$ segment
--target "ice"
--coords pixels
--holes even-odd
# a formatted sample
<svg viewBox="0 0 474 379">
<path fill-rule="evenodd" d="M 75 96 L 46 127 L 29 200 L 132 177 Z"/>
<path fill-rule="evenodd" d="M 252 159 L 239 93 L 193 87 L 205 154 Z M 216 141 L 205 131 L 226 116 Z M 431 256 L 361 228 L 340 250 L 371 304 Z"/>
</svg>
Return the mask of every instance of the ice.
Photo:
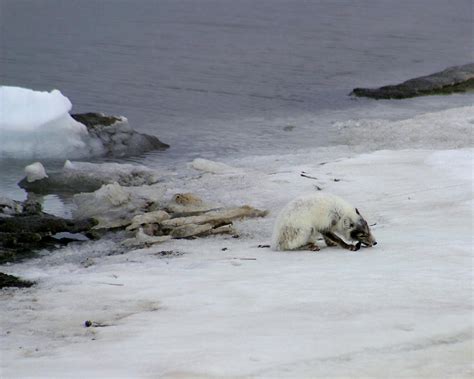
<svg viewBox="0 0 474 379">
<path fill-rule="evenodd" d="M 216 174 L 235 174 L 239 173 L 239 170 L 235 168 L 223 163 L 210 160 L 201 158 L 196 158 L 191 162 L 190 166 L 196 170 Z"/>
<path fill-rule="evenodd" d="M 108 183 L 117 182 L 123 186 L 131 186 L 150 185 L 160 181 L 160 174 L 154 170 L 142 165 L 118 163 L 103 163 L 73 162 L 67 160 L 64 165 L 63 172 L 70 175 L 85 176 L 91 176 L 99 178 Z"/>
<path fill-rule="evenodd" d="M 73 119 L 68 113 L 72 106 L 70 101 L 58 90 L 47 92 L 34 91 L 27 88 L 0 86 L 0 138 L 2 142 L 0 146 L 0 158 L 17 158 L 21 159 L 50 158 L 75 158 L 99 154 L 102 148 L 101 144 L 90 140 L 86 127 Z"/>
<path fill-rule="evenodd" d="M 68 113 L 72 106 L 71 102 L 58 90 L 53 90 L 49 92 L 36 91 L 29 89 L 16 87 L 0 86 L 0 103 L 2 110 L 0 119 L 1 121 L 2 130 L 9 130 L 33 132 L 40 126 L 63 117 L 65 113 Z"/>
<path fill-rule="evenodd" d="M 40 162 L 36 162 L 34 163 L 29 165 L 25 167 L 24 171 L 25 171 L 27 181 L 31 183 L 32 182 L 43 179 L 48 177 L 48 176 L 44 167 Z"/>
</svg>

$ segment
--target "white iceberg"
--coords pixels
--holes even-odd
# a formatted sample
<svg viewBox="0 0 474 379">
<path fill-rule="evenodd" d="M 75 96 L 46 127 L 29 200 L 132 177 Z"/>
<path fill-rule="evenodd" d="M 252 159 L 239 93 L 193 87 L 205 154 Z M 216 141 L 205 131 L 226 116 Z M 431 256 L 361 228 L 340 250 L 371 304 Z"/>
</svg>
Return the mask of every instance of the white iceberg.
<svg viewBox="0 0 474 379">
<path fill-rule="evenodd" d="M 60 158 L 64 157 L 75 158 L 101 154 L 102 148 L 102 142 L 90 139 L 86 126 L 74 120 L 69 114 L 72 104 L 58 89 L 50 92 L 43 92 L 17 87 L 0 86 L 0 141 L 0 158 L 18 158 L 22 159 L 43 158 Z"/>
<path fill-rule="evenodd" d="M 0 158 L 29 159 L 74 159 L 95 156 L 119 156 L 138 155 L 148 151 L 168 148 L 167 144 L 162 143 L 157 137 L 137 132 L 130 127 L 125 117 L 107 116 L 99 113 L 69 114 L 73 104 L 58 90 L 43 92 L 17 87 L 0 86 Z"/>
</svg>

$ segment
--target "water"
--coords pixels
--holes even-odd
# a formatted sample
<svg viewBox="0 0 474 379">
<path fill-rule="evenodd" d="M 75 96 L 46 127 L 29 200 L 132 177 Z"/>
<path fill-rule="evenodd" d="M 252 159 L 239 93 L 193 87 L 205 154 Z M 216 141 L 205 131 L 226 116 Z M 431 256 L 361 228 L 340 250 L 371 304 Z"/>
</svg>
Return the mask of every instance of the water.
<svg viewBox="0 0 474 379">
<path fill-rule="evenodd" d="M 374 117 L 399 118 L 426 110 L 439 109 L 472 103 L 472 96 L 433 97 L 406 101 L 375 101 L 347 97 L 352 88 L 393 83 L 472 61 L 473 41 L 472 1 L 419 0 L 415 1 L 370 0 L 363 1 L 245 0 L 83 0 L 0 0 L 0 83 L 42 90 L 60 89 L 73 102 L 73 112 L 99 111 L 127 116 L 133 128 L 156 135 L 172 146 L 167 152 L 148 155 L 134 160 L 151 164 L 176 164 L 198 156 L 221 158 L 234 155 L 293 149 L 300 146 L 320 146 L 328 143 L 331 123 L 340 118 Z M 15 182 L 21 178 L 22 163 L 4 162 L 0 165 L 0 191 L 19 198 Z M 283 130 L 288 125 L 296 126 L 292 132 Z"/>
</svg>

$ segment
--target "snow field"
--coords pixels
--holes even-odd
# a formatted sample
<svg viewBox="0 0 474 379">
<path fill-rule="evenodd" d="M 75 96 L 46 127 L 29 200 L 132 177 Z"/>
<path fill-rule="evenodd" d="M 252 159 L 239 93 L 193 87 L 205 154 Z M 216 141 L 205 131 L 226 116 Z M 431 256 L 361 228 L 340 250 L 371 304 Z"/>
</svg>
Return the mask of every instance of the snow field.
<svg viewBox="0 0 474 379">
<path fill-rule="evenodd" d="M 227 163 L 239 169 L 239 173 L 206 173 L 168 183 L 166 193 L 193 192 L 212 202 L 229 205 L 249 204 L 272 211 L 266 218 L 238 222 L 241 238 L 220 237 L 192 240 L 176 240 L 121 255 L 106 255 L 114 250 L 113 243 L 104 241 L 79 247 L 72 246 L 39 259 L 11 266 L 9 272 L 39 282 L 36 288 L 1 293 L 0 317 L 3 321 L 0 339 L 2 373 L 7 377 L 43 376 L 54 377 L 152 377 L 175 378 L 204 377 L 318 378 L 337 377 L 467 378 L 472 376 L 472 149 L 378 151 L 357 156 L 343 148 L 309 150 L 280 156 L 249 157 Z M 379 245 L 353 253 L 337 248 L 322 248 L 320 252 L 277 252 L 256 247 L 269 242 L 274 221 L 279 210 L 297 195 L 316 190 L 315 186 L 343 197 L 358 208 L 372 228 Z M 109 325 L 105 327 L 84 328 L 85 319 Z M 177 257 L 162 256 L 161 250 L 185 253 Z M 303 171 L 315 179 L 299 176 Z"/>
</svg>

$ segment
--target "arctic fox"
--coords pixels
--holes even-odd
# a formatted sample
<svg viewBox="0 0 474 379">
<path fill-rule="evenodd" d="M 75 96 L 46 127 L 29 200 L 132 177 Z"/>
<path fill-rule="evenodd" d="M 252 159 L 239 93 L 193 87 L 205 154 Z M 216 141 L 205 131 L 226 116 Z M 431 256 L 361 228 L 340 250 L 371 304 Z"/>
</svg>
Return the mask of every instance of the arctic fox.
<svg viewBox="0 0 474 379">
<path fill-rule="evenodd" d="M 354 251 L 358 250 L 362 243 L 367 246 L 372 246 L 377 244 L 366 222 L 357 209 L 339 197 L 331 194 L 318 192 L 296 198 L 284 207 L 277 218 L 272 238 L 272 249 L 279 250 L 309 249 L 315 251 L 319 250 L 316 240 L 322 236 L 327 246 L 338 246 Z M 341 238 L 337 234 L 348 240 L 359 241 L 356 245 L 348 244 Z"/>
</svg>

